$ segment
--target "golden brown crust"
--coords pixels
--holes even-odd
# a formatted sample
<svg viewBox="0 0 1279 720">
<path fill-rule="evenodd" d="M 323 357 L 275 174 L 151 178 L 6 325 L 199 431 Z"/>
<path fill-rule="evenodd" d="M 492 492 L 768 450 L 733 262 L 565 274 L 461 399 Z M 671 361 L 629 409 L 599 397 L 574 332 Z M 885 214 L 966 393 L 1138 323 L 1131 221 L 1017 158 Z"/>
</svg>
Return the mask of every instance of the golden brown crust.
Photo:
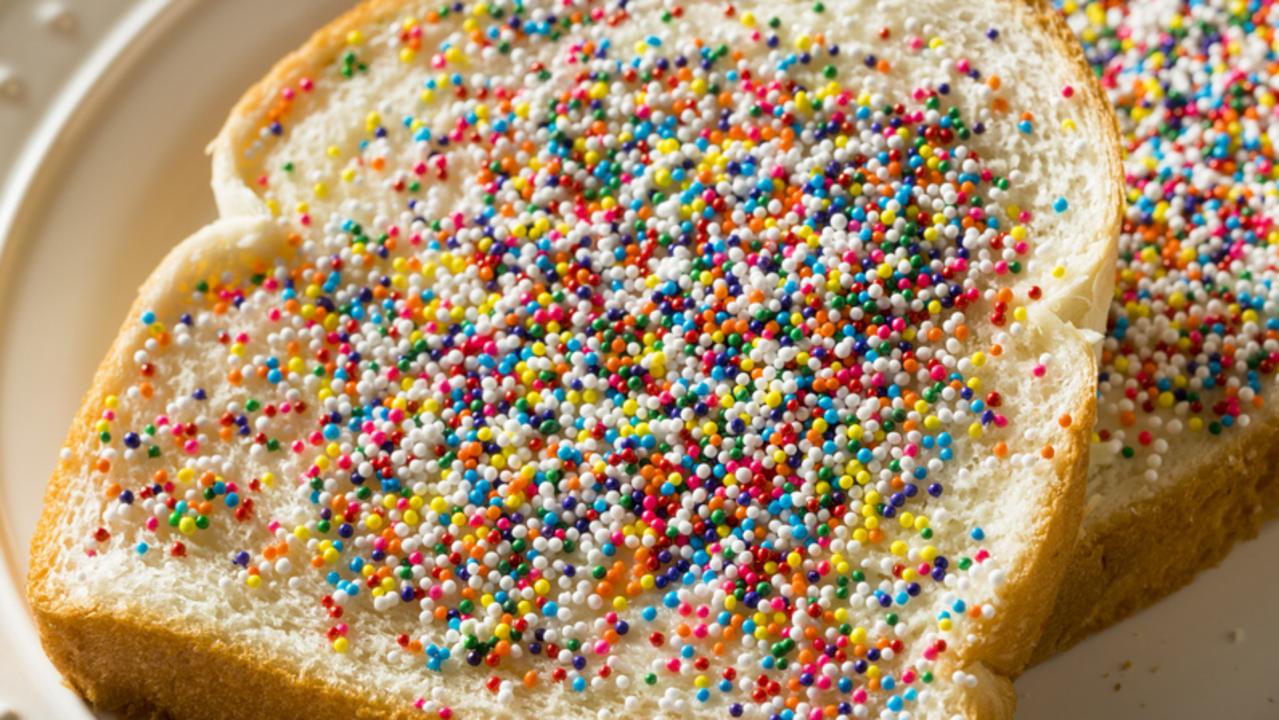
<svg viewBox="0 0 1279 720">
<path fill-rule="evenodd" d="M 166 717 L 218 720 L 254 720 L 260 718 L 406 719 L 422 715 L 402 702 L 355 695 L 319 681 L 292 673 L 284 665 L 264 662 L 261 654 L 208 636 L 181 633 L 152 618 L 99 613 L 82 607 L 51 610 L 42 605 L 36 611 L 43 646 L 57 667 L 63 671 L 67 684 L 98 709 L 118 713 L 127 718 Z"/>
<path fill-rule="evenodd" d="M 964 717 L 979 720 L 1011 719 L 1014 715 L 1016 706 L 1016 692 L 1010 678 L 1005 675 L 997 674 L 984 666 L 978 666 L 970 669 L 977 679 L 976 686 L 964 695 L 960 702 L 960 711 Z"/>
<path fill-rule="evenodd" d="M 136 714 L 161 712 L 181 717 L 408 717 L 403 708 L 385 705 L 309 678 L 296 676 L 261 660 L 261 654 L 207 636 L 179 634 L 158 618 L 110 615 L 64 602 L 49 580 L 73 483 L 82 482 L 83 457 L 61 461 L 50 482 L 45 507 L 33 544 L 28 593 L 46 650 L 74 688 L 96 706 Z M 1011 718 L 1015 701 L 1010 681 L 1024 666 L 1054 597 L 1066 558 L 1071 553 L 1082 511 L 1088 439 L 1096 400 L 1090 392 L 1077 401 L 1070 440 L 1058 453 L 1056 478 L 1046 492 L 1047 502 L 1032 534 L 1039 540 L 1032 557 L 1023 558 L 1005 586 L 1003 609 L 986 627 L 978 626 L 986 641 L 971 647 L 960 660 L 983 681 L 962 699 L 965 714 L 974 718 Z M 402 0 L 367 0 L 313 35 L 303 46 L 283 59 L 239 100 L 215 144 L 233 145 L 236 136 L 253 137 L 242 131 L 261 117 L 278 88 L 330 61 L 341 48 L 349 30 L 385 20 L 402 8 Z M 68 438 L 68 447 L 81 447 L 103 398 L 118 385 L 118 369 L 127 361 L 128 333 L 123 330 L 99 370 Z M 1056 49 L 1081 67 L 1086 113 L 1110 114 L 1068 30 L 1050 11 L 1047 0 L 1012 0 L 1025 2 Z M 1098 270 L 1108 274 L 1115 250 L 1123 198 L 1117 132 L 1111 118 L 1098 124 L 1113 136 L 1113 165 L 1119 183 Z M 226 203 L 218 196 L 223 213 L 241 214 L 266 208 L 250 204 Z M 215 186 L 230 180 L 241 168 L 215 166 Z M 243 687 L 247 702 L 227 704 L 226 687 Z M 141 311 L 140 301 L 132 309 L 124 328 L 134 327 Z M 241 157 L 238 149 L 214 154 L 216 162 Z M 220 187 L 230 197 L 242 191 Z"/>
<path fill-rule="evenodd" d="M 1279 512 L 1279 475 L 1274 469 L 1279 462 L 1279 414 L 1272 413 L 1268 419 L 1240 433 L 1228 447 L 1206 455 L 1199 465 L 1153 497 L 1112 514 L 1084 535 L 1068 568 L 1063 587 L 1031 662 L 1038 662 L 1064 650 L 1089 635 L 1149 605 L 1188 583 L 1198 572 L 1218 563 L 1236 542 L 1255 536 L 1264 522 Z"/>
</svg>

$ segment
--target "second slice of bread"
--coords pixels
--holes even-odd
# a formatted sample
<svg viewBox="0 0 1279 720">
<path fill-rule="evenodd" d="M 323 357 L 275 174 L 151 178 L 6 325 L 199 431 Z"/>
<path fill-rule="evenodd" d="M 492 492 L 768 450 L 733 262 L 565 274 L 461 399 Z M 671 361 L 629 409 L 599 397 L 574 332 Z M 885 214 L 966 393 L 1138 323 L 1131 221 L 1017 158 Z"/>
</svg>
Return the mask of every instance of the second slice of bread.
<svg viewBox="0 0 1279 720">
<path fill-rule="evenodd" d="M 1265 81 L 1276 70 L 1272 42 L 1278 17 L 1270 2 L 1254 7 L 1213 0 L 1203 3 L 1159 2 L 1068 3 L 1068 16 L 1118 113 L 1127 159 L 1128 203 L 1101 370 L 1099 421 L 1093 443 L 1087 509 L 1078 550 L 1035 658 L 1044 659 L 1167 595 L 1222 559 L 1235 542 L 1252 536 L 1279 508 L 1279 390 L 1273 379 L 1275 362 L 1276 196 L 1271 140 L 1276 130 L 1273 91 Z"/>
</svg>

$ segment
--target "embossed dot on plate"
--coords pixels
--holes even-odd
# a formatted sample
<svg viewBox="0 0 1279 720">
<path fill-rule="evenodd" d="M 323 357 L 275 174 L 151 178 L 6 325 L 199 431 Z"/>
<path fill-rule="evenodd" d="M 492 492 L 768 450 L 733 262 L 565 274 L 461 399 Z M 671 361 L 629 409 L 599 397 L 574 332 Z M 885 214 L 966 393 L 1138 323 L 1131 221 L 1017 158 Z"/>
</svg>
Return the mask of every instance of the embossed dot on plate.
<svg viewBox="0 0 1279 720">
<path fill-rule="evenodd" d="M 11 66 L 0 65 L 0 99 L 15 102 L 21 99 L 24 94 L 25 88 L 24 84 L 16 71 Z"/>
<path fill-rule="evenodd" d="M 57 33 L 68 34 L 74 32 L 78 26 L 77 18 L 73 11 L 61 2 L 42 2 L 36 6 L 35 11 L 36 20 L 46 28 Z"/>
</svg>

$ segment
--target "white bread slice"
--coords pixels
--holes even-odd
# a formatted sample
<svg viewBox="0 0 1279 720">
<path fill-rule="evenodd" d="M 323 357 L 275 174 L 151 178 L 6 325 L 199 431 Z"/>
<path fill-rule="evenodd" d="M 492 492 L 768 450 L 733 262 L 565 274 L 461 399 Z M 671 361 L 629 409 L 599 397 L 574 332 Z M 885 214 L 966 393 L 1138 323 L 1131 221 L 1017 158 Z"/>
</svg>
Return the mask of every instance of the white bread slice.
<svg viewBox="0 0 1279 720">
<path fill-rule="evenodd" d="M 1214 0 L 1189 8 L 1184 2 L 1122 3 L 1104 12 L 1099 5 L 1067 3 L 1066 15 L 1094 68 L 1105 75 L 1107 96 L 1117 109 L 1125 151 L 1129 201 L 1110 313 L 1110 332 L 1103 346 L 1097 431 L 1091 453 L 1087 510 L 1078 549 L 1035 658 L 1042 660 L 1163 597 L 1222 559 L 1235 542 L 1253 536 L 1279 506 L 1279 390 L 1272 381 L 1274 370 L 1263 368 L 1249 381 L 1251 355 L 1274 353 L 1274 290 L 1267 287 L 1276 280 L 1273 221 L 1279 214 L 1273 176 L 1263 163 L 1275 157 L 1268 144 L 1252 146 L 1241 140 L 1274 137 L 1273 83 L 1254 88 L 1249 77 L 1271 73 L 1269 40 L 1244 26 L 1248 21 L 1273 28 L 1277 18 L 1270 9 L 1252 18 L 1253 9 Z M 1224 428 L 1214 407 L 1242 388 L 1240 413 Z M 1210 354 L 1237 347 L 1236 365 L 1217 374 L 1206 370 Z M 1217 189 L 1226 191 L 1221 211 L 1188 202 L 1187 187 L 1200 196 Z M 1203 339 L 1181 338 L 1190 318 L 1216 317 L 1223 329 L 1201 328 Z M 1179 120 L 1175 92 L 1194 99 L 1199 110 Z M 1261 221 L 1220 231 L 1245 207 Z M 1206 45 L 1231 49 L 1206 68 L 1200 58 Z M 1237 304 L 1240 296 L 1264 299 L 1247 319 Z M 1219 138 L 1231 140 L 1224 158 L 1202 149 Z M 1165 179 L 1188 172 L 1191 180 L 1166 192 Z M 1205 368 L 1195 379 L 1179 384 L 1191 362 Z M 1202 410 L 1176 392 L 1197 392 Z M 1242 126 L 1206 129 L 1212 123 L 1229 123 L 1235 117 Z M 1231 260 L 1221 262 L 1217 248 L 1232 248 Z M 1210 270 L 1197 260 L 1201 255 L 1215 258 Z M 1148 397 L 1152 386 L 1166 398 Z M 1203 383 L 1208 376 L 1218 383 L 1215 389 Z"/>
<path fill-rule="evenodd" d="M 1024 665 L 1053 596 L 1080 519 L 1087 435 L 1094 414 L 1092 331 L 1099 330 L 1098 299 L 1108 296 L 1121 197 L 1114 126 L 1063 27 L 1038 3 L 1001 2 L 957 7 L 942 1 L 886 0 L 874 4 L 837 1 L 817 13 L 812 3 L 738 3 L 729 17 L 723 5 L 689 4 L 676 13 L 657 2 L 639 1 L 627 4 L 628 18 L 612 26 L 616 8 L 588 5 L 574 9 L 588 17 L 599 10 L 599 21 L 587 27 L 566 27 L 556 43 L 517 41 L 510 55 L 467 47 L 469 35 L 510 19 L 482 11 L 470 17 L 477 27 L 465 28 L 456 16 L 415 25 L 407 19 L 428 20 L 434 4 L 406 2 L 369 2 L 322 30 L 246 95 L 213 146 L 214 188 L 223 218 L 180 244 L 149 279 L 87 396 L 49 488 L 45 511 L 33 543 L 29 595 L 47 650 L 73 686 L 99 707 L 136 713 L 156 711 L 180 717 L 407 717 L 453 715 L 464 717 L 725 717 L 735 701 L 752 717 L 796 712 L 804 718 L 849 701 L 849 714 L 859 717 L 901 712 L 920 717 L 1008 718 L 1014 702 L 1010 680 Z M 300 305 L 316 318 L 310 298 L 340 294 L 369 280 L 355 271 L 367 265 L 379 286 L 420 291 L 429 287 L 461 303 L 484 304 L 484 294 L 470 295 L 480 270 L 426 246 L 414 247 L 407 236 L 430 233 L 404 211 L 407 196 L 394 188 L 401 168 L 413 176 L 418 161 L 428 162 L 415 213 L 428 217 L 460 210 L 469 218 L 482 206 L 484 183 L 472 180 L 485 166 L 483 155 L 466 146 L 448 150 L 448 179 L 434 177 L 434 160 L 410 139 L 420 128 L 399 124 L 404 115 L 420 116 L 438 137 L 474 108 L 458 108 L 449 100 L 423 105 L 423 82 L 440 72 L 428 68 L 441 42 L 450 41 L 468 58 L 459 68 L 463 85 L 475 92 L 474 78 L 487 74 L 496 86 L 522 87 L 531 102 L 530 118 L 510 121 L 518 127 L 538 119 L 551 91 L 569 88 L 578 69 L 565 54 L 569 44 L 586 38 L 599 49 L 607 36 L 619 58 L 630 59 L 638 42 L 655 48 L 660 38 L 663 53 L 689 52 L 693 36 L 744 50 L 743 67 L 771 67 L 819 32 L 826 38 L 811 51 L 816 61 L 790 70 L 813 89 L 824 83 L 823 65 L 831 65 L 848 90 L 851 113 L 862 91 L 875 98 L 852 142 L 874 143 L 874 109 L 891 101 L 919 109 L 927 96 L 912 97 L 912 90 L 950 84 L 941 107 L 955 106 L 970 128 L 980 121 L 986 129 L 962 142 L 981 155 L 980 163 L 968 158 L 962 172 L 979 172 L 982 167 L 1014 181 L 1006 192 L 973 182 L 1005 229 L 1016 223 L 1014 204 L 1028 213 L 1025 254 L 1008 247 L 1006 259 L 990 247 L 993 231 L 969 239 L 973 269 L 964 280 L 977 294 L 967 313 L 967 336 L 953 330 L 962 314 L 939 305 L 937 327 L 949 318 L 947 347 L 921 347 L 934 357 L 951 356 L 954 370 L 982 384 L 976 400 L 995 390 L 1003 397 L 997 412 L 1006 418 L 971 439 L 966 430 L 985 409 L 960 405 L 958 393 L 941 393 L 928 405 L 904 407 L 900 398 L 881 409 L 885 412 L 901 411 L 893 422 L 953 433 L 952 458 L 943 462 L 939 445 L 924 445 L 919 429 L 865 436 L 880 449 L 861 467 L 851 465 L 857 450 L 847 443 L 849 425 L 838 424 L 839 440 L 833 453 L 797 438 L 804 451 L 796 498 L 819 494 L 816 464 L 832 453 L 839 466 L 833 480 L 851 479 L 844 498 L 854 511 L 837 518 L 830 543 L 803 542 L 824 518 L 809 512 L 803 534 L 774 525 L 748 542 L 792 550 L 797 569 L 816 577 L 769 575 L 784 580 L 768 602 L 779 602 L 773 617 L 760 618 L 761 642 L 730 638 L 721 657 L 708 642 L 689 643 L 695 656 L 708 656 L 711 699 L 697 700 L 698 674 L 686 657 L 677 674 L 667 668 L 677 651 L 669 643 L 658 649 L 645 638 L 656 631 L 675 639 L 682 616 L 663 607 L 664 593 L 639 587 L 620 614 L 630 623 L 630 637 L 590 655 L 581 693 L 574 692 L 571 653 L 554 662 L 533 654 L 527 638 L 495 669 L 467 667 L 458 634 L 426 619 L 437 605 L 431 596 L 406 602 L 345 590 L 334 604 L 322 605 L 319 599 L 335 592 L 325 577 L 368 549 L 357 543 L 340 552 L 331 546 L 335 529 L 313 509 L 308 469 L 327 452 L 328 438 L 311 436 L 325 425 L 319 417 L 326 387 L 341 394 L 349 388 L 332 384 L 333 368 L 321 379 L 309 373 L 317 361 L 309 355 L 332 344 L 328 328 L 313 334 L 289 306 L 277 321 L 272 312 L 288 305 L 279 288 L 295 272 Z M 781 694 L 758 702 L 751 697 L 762 658 L 785 629 L 836 642 L 846 612 L 851 653 L 841 663 L 825 664 L 815 687 L 787 686 L 801 677 L 778 669 L 769 673 Z M 920 465 L 930 458 L 929 480 L 946 486 L 938 499 L 921 490 L 902 509 L 930 518 L 931 539 L 914 523 L 894 523 L 902 515 L 884 516 L 883 539 L 856 539 L 868 529 L 860 509 L 879 520 L 879 501 L 893 493 L 892 476 L 913 470 L 909 459 L 900 471 L 888 467 L 888 449 L 902 449 L 903 438 L 916 445 Z M 413 524 L 399 508 L 383 514 L 402 523 L 408 539 L 449 526 L 452 504 L 470 501 L 457 476 L 444 478 L 435 463 L 419 466 L 399 457 L 408 488 L 427 502 Z M 563 632 L 591 640 L 604 631 L 602 612 L 590 607 L 592 592 L 608 595 L 596 583 L 576 584 L 560 563 L 542 569 L 557 583 L 548 590 L 564 607 L 548 622 L 532 612 L 527 632 L 544 623 L 549 641 L 565 642 Z M 342 249 L 343 265 L 355 268 L 333 288 L 325 289 L 331 262 L 317 276 L 312 269 L 352 240 L 350 219 L 372 230 L 401 225 L 400 238 L 387 261 Z M 334 424 L 336 457 L 317 472 L 323 503 L 356 501 L 350 472 L 341 469 L 342 458 L 354 452 L 350 429 Z M 715 607 L 705 630 L 712 640 L 725 632 L 718 618 L 743 605 L 715 596 L 719 586 L 703 581 L 686 586 L 680 598 L 696 606 Z M 603 567 L 608 536 L 587 535 L 576 550 L 544 549 L 553 561 Z M 165 429 L 159 458 L 145 458 L 150 439 L 124 436 L 162 414 L 194 431 L 176 439 Z M 253 501 L 253 509 L 239 522 L 216 490 L 210 508 L 198 509 L 206 471 L 210 482 L 237 483 L 236 494 Z M 623 518 L 636 541 L 647 533 L 619 504 L 619 496 L 592 490 L 594 479 L 580 479 L 582 502 L 602 501 L 599 512 Z M 246 413 L 251 398 L 278 409 L 272 417 L 255 411 L 247 431 L 283 440 L 283 451 L 269 452 L 251 438 L 241 441 L 234 416 Z M 142 488 L 167 481 L 175 485 L 165 495 L 190 505 L 177 531 L 166 523 L 169 508 L 143 497 Z M 361 355 L 393 363 L 405 348 L 373 332 L 356 343 Z M 508 508 L 531 514 L 535 504 L 561 512 L 567 493 L 543 484 L 542 496 L 513 498 Z M 674 251 L 654 256 L 647 269 L 677 286 L 688 264 Z M 723 547 L 742 550 L 748 541 L 731 534 L 709 559 L 688 551 L 687 558 L 703 568 L 728 574 Z M 826 616 L 784 612 L 805 584 L 826 604 Z M 918 597 L 907 600 L 916 564 L 932 572 L 930 544 L 953 561 L 934 578 L 920 577 Z M 896 638 L 905 645 L 900 652 L 867 655 L 857 627 L 865 628 L 867 640 Z M 847 237 L 827 227 L 811 253 L 855 249 Z M 438 674 L 415 644 L 448 646 L 454 655 Z M 762 367 L 795 359 L 775 341 L 751 358 Z M 354 399 L 381 392 L 380 369 L 350 386 Z M 753 413 L 773 402 L 766 387 L 733 400 Z M 409 255 L 439 267 L 429 285 L 410 266 L 395 267 Z M 794 142 L 806 151 L 787 160 L 791 165 L 830 151 L 802 135 Z M 566 13 L 561 4 L 535 4 L 523 14 L 524 22 L 540 22 L 550 13 Z M 990 318 L 999 289 L 1012 293 L 1004 325 L 997 327 Z M 694 378 L 702 376 L 700 353 L 688 364 L 674 351 L 670 366 Z M 920 380 L 908 371 L 887 380 L 922 394 L 929 370 Z M 487 637 L 498 630 L 496 621 L 482 614 L 464 629 Z M 870 594 L 881 589 L 900 612 L 893 625 Z M 784 48 L 772 56 L 764 43 L 775 15 Z M 511 443 L 529 448 L 528 433 L 517 424 L 502 426 Z M 500 117 L 492 107 L 484 128 L 478 115 L 464 135 L 494 129 Z M 672 486 L 692 507 L 702 501 L 689 480 Z M 618 194 L 646 192 L 657 179 L 627 180 Z M 433 551 L 416 568 L 448 568 L 452 560 Z M 421 28 L 420 50 L 405 54 L 399 37 L 414 38 L 413 26 Z M 996 261 L 1020 260 L 1021 273 L 993 274 Z M 725 692 L 718 687 L 726 664 L 740 662 L 738 671 Z M 836 574 L 852 579 L 850 599 L 836 596 Z M 843 678 L 853 684 L 842 696 L 818 688 Z M 435 386 L 407 393 L 420 406 L 433 400 Z M 290 341 L 309 359 L 295 368 L 287 361 Z M 895 689 L 869 683 L 864 673 L 893 676 Z M 893 578 L 894 548 L 905 555 L 903 579 Z M 512 552 L 510 541 L 497 542 L 490 565 Z M 548 84 L 526 75 L 534 62 L 542 62 Z M 882 416 L 881 410 L 854 403 L 847 410 L 869 409 L 862 422 Z M 197 513 L 208 511 L 210 530 L 193 529 Z M 618 84 L 601 92 L 633 95 L 637 87 Z M 324 412 L 336 410 L 347 423 L 351 410 L 336 400 Z M 424 409 L 423 422 L 431 428 L 442 409 Z M 688 146 L 677 150 L 700 162 L 705 151 Z M 381 449 L 367 437 L 358 444 L 374 457 Z M 440 364 L 433 360 L 409 369 L 436 373 Z M 611 291 L 611 302 L 627 308 L 625 291 Z M 608 267 L 610 254 L 595 248 L 597 266 Z M 231 563 L 245 549 L 252 551 L 245 568 Z M 869 70 L 866 55 L 873 54 L 888 66 Z M 376 135 L 379 124 L 388 130 L 361 148 L 362 134 Z M 618 557 L 632 560 L 632 548 L 623 539 Z M 443 586 L 428 577 L 417 586 L 424 591 Z M 527 690 L 520 682 L 531 671 L 538 686 Z M 876 671 L 854 667 L 856 658 L 869 659 Z M 457 596 L 445 595 L 437 606 L 458 606 Z M 660 678 L 653 688 L 641 680 L 655 670 Z M 155 532 L 146 528 L 147 516 L 161 517 Z M 830 396 L 844 404 L 851 402 L 843 389 Z M 628 488 L 634 474 L 611 479 Z M 529 152 L 535 154 L 549 139 L 542 135 Z M 285 358 L 278 369 L 266 364 L 275 355 Z M 643 607 L 657 606 L 651 621 L 644 618 Z M 883 361 L 878 372 L 895 373 L 898 369 Z M 183 543 L 181 557 L 171 556 L 175 541 Z M 328 549 L 341 561 L 324 565 Z M 964 570 L 961 557 L 981 559 Z M 219 423 L 224 410 L 232 415 L 229 426 Z M 142 541 L 151 549 L 140 556 L 135 546 Z M 424 338 L 430 346 L 440 336 L 428 331 Z M 120 501 L 124 491 L 135 493 L 130 504 Z M 754 502 L 751 518 L 768 507 Z M 326 634 L 342 623 L 347 634 Z M 818 568 L 824 559 L 832 566 L 829 574 Z M 385 171 L 377 169 L 375 157 L 384 157 Z M 583 588 L 578 597 L 560 588 Z M 998 90 L 992 74 L 1006 78 Z M 657 376 L 666 363 L 650 364 Z M 737 124 L 749 114 L 739 106 Z M 980 79 L 965 76 L 970 70 L 982 72 Z M 934 211 L 958 199 L 948 196 Z M 367 149 L 363 163 L 351 158 Z M 177 318 L 190 312 L 191 326 Z M 778 518 L 800 516 L 772 510 Z M 948 646 L 934 657 L 940 639 Z M 838 56 L 824 48 L 839 44 Z M 324 570 L 309 567 L 315 557 Z M 491 94 L 485 105 L 500 105 Z M 282 122 L 277 136 L 270 123 Z M 925 685 L 924 671 L 936 676 Z M 598 673 L 607 661 L 607 679 Z M 561 432 L 548 425 L 551 439 Z M 755 482 L 748 471 L 741 483 Z M 443 502 L 444 516 L 432 508 Z M 739 618 L 726 627 L 743 627 Z M 900 218 L 893 228 L 906 231 Z M 793 695 L 795 708 L 783 705 Z M 1070 207 L 1053 206 L 1066 198 Z M 248 334 L 242 348 L 237 335 Z M 794 421 L 788 411 L 779 420 Z M 156 481 L 156 470 L 169 473 Z"/>
</svg>

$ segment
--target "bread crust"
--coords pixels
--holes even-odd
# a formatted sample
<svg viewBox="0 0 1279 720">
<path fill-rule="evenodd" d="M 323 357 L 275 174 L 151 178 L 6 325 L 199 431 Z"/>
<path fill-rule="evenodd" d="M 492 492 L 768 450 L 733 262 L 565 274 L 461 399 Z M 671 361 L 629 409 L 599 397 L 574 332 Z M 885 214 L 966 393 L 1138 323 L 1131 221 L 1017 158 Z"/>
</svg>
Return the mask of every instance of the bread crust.
<svg viewBox="0 0 1279 720">
<path fill-rule="evenodd" d="M 81 607 L 66 607 L 54 610 L 44 607 L 36 611 L 43 645 L 69 685 L 97 709 L 117 713 L 127 718 L 167 717 L 215 720 L 247 720 L 296 717 L 371 720 L 382 718 L 405 720 L 422 715 L 410 705 L 370 696 L 361 696 L 289 671 L 284 663 L 263 662 L 262 653 L 206 636 L 180 632 L 142 614 L 119 616 Z"/>
<path fill-rule="evenodd" d="M 163 619 L 139 614 L 110 614 L 64 601 L 48 576 L 60 547 L 57 541 L 74 483 L 82 483 L 83 457 L 60 461 L 48 486 L 45 509 L 33 539 L 28 594 L 45 648 L 70 685 L 96 707 L 132 716 L 167 715 L 186 718 L 314 717 L 355 718 L 418 716 L 404 707 L 356 694 L 353 690 L 284 671 L 258 650 L 166 627 Z M 977 621 L 973 631 L 983 638 L 965 649 L 954 663 L 981 679 L 976 689 L 964 691 L 958 703 L 967 717 L 994 720 L 1011 717 L 1016 703 L 1011 681 L 1024 668 L 1053 603 L 1068 557 L 1072 554 L 1083 510 L 1088 446 L 1095 408 L 1095 393 L 1086 392 L 1072 402 L 1074 419 L 1067 442 L 1058 446 L 1054 479 L 1044 488 L 1040 512 L 1033 527 L 1034 547 L 1019 558 L 1001 594 L 1001 611 L 991 621 Z M 302 47 L 286 56 L 239 100 L 210 149 L 213 156 L 213 185 L 222 217 L 267 216 L 268 210 L 239 171 L 237 137 L 256 137 L 254 124 L 278 88 L 330 60 L 342 48 L 348 30 L 388 19 L 400 9 L 403 0 L 366 0 L 314 34 Z M 1062 320 L 1077 326 L 1093 321 L 1092 309 L 1108 304 L 1123 201 L 1117 125 L 1070 32 L 1045 0 L 1002 0 L 1018 6 L 1060 54 L 1076 66 L 1083 110 L 1106 129 L 1116 201 L 1107 214 L 1104 237 L 1094 239 L 1096 263 L 1092 286 L 1055 308 Z M 67 438 L 67 447 L 82 447 L 99 404 L 118 386 L 143 306 L 139 299 L 98 372 Z M 226 705 L 226 687 L 243 687 L 261 704 Z M 169 258 L 181 258 L 185 244 L 174 249 Z M 161 282 L 158 269 L 144 288 Z"/>
<path fill-rule="evenodd" d="M 1279 513 L 1279 475 L 1274 469 L 1279 462 L 1279 413 L 1270 411 L 1264 419 L 1242 430 L 1225 446 L 1200 458 L 1199 462 L 1152 497 L 1110 514 L 1087 529 L 1066 571 L 1062 589 L 1031 661 L 1037 663 L 1069 648 L 1087 636 L 1135 613 L 1190 582 L 1198 572 L 1218 564 L 1235 543 L 1255 536 L 1265 522 Z"/>
</svg>

